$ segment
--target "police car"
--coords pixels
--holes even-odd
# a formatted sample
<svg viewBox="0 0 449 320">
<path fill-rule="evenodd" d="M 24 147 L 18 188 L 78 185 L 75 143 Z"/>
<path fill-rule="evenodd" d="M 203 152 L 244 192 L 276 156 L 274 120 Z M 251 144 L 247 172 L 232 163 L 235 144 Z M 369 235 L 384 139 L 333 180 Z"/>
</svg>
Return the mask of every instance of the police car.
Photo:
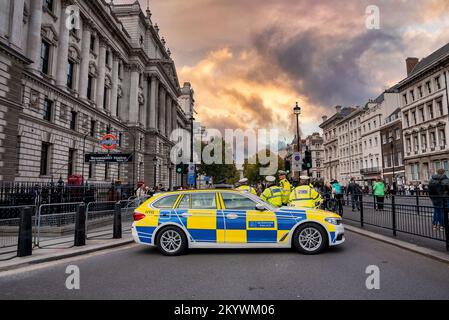
<svg viewBox="0 0 449 320">
<path fill-rule="evenodd" d="M 185 252 L 189 248 L 288 248 L 292 247 L 304 254 L 318 254 L 330 246 L 335 246 L 345 242 L 344 229 L 340 216 L 329 212 L 311 208 L 304 209 L 291 207 L 275 208 L 250 193 L 231 190 L 187 190 L 157 194 L 136 209 L 133 216 L 132 235 L 135 242 L 146 245 L 157 246 L 161 253 L 165 255 L 179 255 Z"/>
</svg>

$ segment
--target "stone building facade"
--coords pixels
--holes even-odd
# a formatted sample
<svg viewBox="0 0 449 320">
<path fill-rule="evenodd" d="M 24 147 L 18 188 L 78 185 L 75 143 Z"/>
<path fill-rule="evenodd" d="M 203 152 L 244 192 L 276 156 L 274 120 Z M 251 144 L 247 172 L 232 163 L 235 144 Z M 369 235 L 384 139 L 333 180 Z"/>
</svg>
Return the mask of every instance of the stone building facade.
<svg viewBox="0 0 449 320">
<path fill-rule="evenodd" d="M 338 152 L 340 165 L 339 176 L 339 181 L 345 185 L 353 178 L 360 182 L 362 179 L 360 171 L 362 161 L 361 132 L 361 116 L 363 113 L 363 108 L 355 107 L 352 112 L 351 112 L 337 123 L 337 131 L 339 151 Z"/>
<path fill-rule="evenodd" d="M 312 167 L 310 170 L 311 178 L 315 180 L 319 180 L 324 178 L 324 149 L 323 142 L 324 144 L 323 137 L 318 133 L 314 133 L 306 137 L 306 144 L 311 152 L 312 158 Z"/>
<path fill-rule="evenodd" d="M 324 180 L 328 182 L 335 179 L 339 180 L 341 178 L 340 173 L 339 145 L 338 140 L 339 139 L 338 132 L 338 123 L 348 115 L 353 112 L 356 108 L 348 107 L 343 108 L 340 106 L 336 106 L 336 113 L 329 118 L 327 116 L 323 116 L 323 121 L 320 125 L 320 127 L 323 131 L 324 140 L 323 144 L 324 148 Z"/>
<path fill-rule="evenodd" d="M 416 58 L 407 58 L 407 77 L 398 84 L 398 89 L 400 93 L 400 104 L 402 115 L 402 123 L 404 144 L 406 175 L 408 181 L 414 183 L 428 183 L 432 175 L 440 168 L 444 168 L 449 175 L 449 145 L 447 139 L 449 132 L 449 90 L 448 86 L 449 68 L 449 43 L 420 61 Z"/>
<path fill-rule="evenodd" d="M 173 145 L 169 135 L 177 127 L 188 127 L 189 119 L 179 100 L 183 94 L 180 87 L 175 66 L 164 38 L 160 36 L 158 26 L 152 22 L 150 8 L 143 12 L 138 1 L 131 4 L 117 5 L 100 0 L 96 1 L 78 0 L 0 0 L 0 10 L 6 21 L 2 19 L 0 29 L 1 70 L 0 101 L 0 126 L 2 130 L 0 156 L 0 175 L 3 180 L 46 182 L 61 177 L 65 181 L 69 175 L 82 175 L 87 182 L 119 180 L 129 182 L 145 181 L 148 185 L 162 184 L 169 189 L 180 182 L 170 159 L 170 151 Z M 101 152 L 100 139 L 106 132 L 117 136 L 117 149 L 112 151 L 133 153 L 134 162 L 121 164 L 90 164 L 84 162 L 84 153 Z"/>
<path fill-rule="evenodd" d="M 404 148 L 402 132 L 402 115 L 399 108 L 386 118 L 380 129 L 382 149 L 383 169 L 383 175 L 385 182 L 389 184 L 396 183 L 396 187 L 398 187 L 405 184 L 404 152 Z"/>
</svg>

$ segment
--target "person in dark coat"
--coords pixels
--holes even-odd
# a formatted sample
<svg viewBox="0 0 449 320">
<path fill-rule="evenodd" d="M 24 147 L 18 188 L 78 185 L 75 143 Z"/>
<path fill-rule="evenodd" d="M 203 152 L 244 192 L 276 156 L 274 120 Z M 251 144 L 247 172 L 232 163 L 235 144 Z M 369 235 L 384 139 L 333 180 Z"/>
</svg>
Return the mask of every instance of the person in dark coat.
<svg viewBox="0 0 449 320">
<path fill-rule="evenodd" d="M 356 183 L 354 178 L 351 178 L 350 182 L 346 190 L 346 195 L 347 197 L 350 193 L 351 195 L 352 212 L 356 210 L 354 209 L 360 210 L 360 205 L 362 194 L 362 188 Z"/>
<path fill-rule="evenodd" d="M 443 231 L 444 229 L 444 209 L 449 206 L 448 200 L 449 194 L 449 179 L 445 173 L 445 169 L 439 169 L 435 175 L 434 175 L 429 183 L 429 195 L 434 207 L 433 222 L 433 229 Z"/>
</svg>

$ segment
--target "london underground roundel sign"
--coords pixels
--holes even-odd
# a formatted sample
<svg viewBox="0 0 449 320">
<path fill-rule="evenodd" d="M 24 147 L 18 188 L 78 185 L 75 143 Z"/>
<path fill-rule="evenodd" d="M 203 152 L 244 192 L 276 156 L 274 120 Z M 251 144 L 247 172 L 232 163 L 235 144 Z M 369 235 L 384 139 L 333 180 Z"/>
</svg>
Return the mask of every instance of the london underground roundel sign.
<svg viewBox="0 0 449 320">
<path fill-rule="evenodd" d="M 102 149 L 110 151 L 111 150 L 115 149 L 118 143 L 116 136 L 112 134 L 105 134 L 101 139 L 100 143 L 102 147 Z"/>
</svg>

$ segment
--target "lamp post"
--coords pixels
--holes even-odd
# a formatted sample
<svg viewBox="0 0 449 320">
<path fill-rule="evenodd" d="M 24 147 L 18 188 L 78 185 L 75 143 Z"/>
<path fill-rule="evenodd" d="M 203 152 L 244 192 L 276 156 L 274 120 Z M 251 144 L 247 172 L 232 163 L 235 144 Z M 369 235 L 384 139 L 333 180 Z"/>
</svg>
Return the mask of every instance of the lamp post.
<svg viewBox="0 0 449 320">
<path fill-rule="evenodd" d="M 193 116 L 193 113 L 192 113 L 189 120 L 190 120 L 190 164 L 195 166 L 194 173 L 194 184 L 193 184 L 196 188 L 196 165 L 194 165 L 194 158 L 193 154 L 194 146 L 193 147 L 194 139 L 194 129 L 193 127 L 195 119 Z"/>
<path fill-rule="evenodd" d="M 296 117 L 296 124 L 297 134 L 296 132 L 297 140 L 297 153 L 298 151 L 301 155 L 300 137 L 299 124 L 299 116 L 301 113 L 301 109 L 298 104 L 298 102 L 296 102 L 296 104 L 293 110 Z M 297 176 L 301 176 L 301 169 L 299 169 L 299 175 Z M 293 176 L 294 178 L 294 173 Z"/>
<path fill-rule="evenodd" d="M 301 109 L 298 104 L 298 102 L 296 102 L 296 105 L 293 110 L 296 117 L 297 133 L 297 151 L 300 152 L 301 152 L 300 141 L 299 124 L 299 116 L 301 113 Z"/>
<path fill-rule="evenodd" d="M 157 157 L 155 157 L 153 158 L 154 170 L 154 189 L 156 189 L 157 183 L 156 174 L 157 176 L 157 159 L 158 161 Z"/>
<path fill-rule="evenodd" d="M 393 176 L 392 178 L 393 192 L 396 192 L 396 186 L 395 169 L 395 154 L 396 156 L 395 148 L 394 137 L 392 136 L 388 138 L 390 139 L 389 140 L 392 153 L 392 162 L 393 170 L 392 172 Z"/>
</svg>

